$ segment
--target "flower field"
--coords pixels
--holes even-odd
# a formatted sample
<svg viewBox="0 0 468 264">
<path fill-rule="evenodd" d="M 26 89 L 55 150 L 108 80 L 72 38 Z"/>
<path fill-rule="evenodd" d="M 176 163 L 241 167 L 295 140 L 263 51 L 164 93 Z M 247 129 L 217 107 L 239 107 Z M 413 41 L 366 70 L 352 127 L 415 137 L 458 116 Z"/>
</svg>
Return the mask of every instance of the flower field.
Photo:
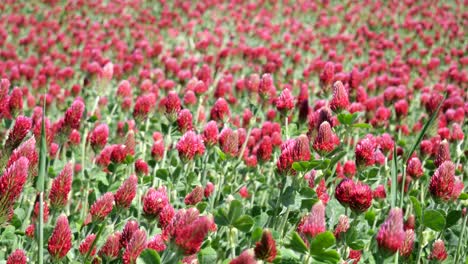
<svg viewBox="0 0 468 264">
<path fill-rule="evenodd" d="M 0 264 L 46 263 L 183 264 L 326 263 L 468 263 L 468 147 L 466 143 L 468 104 L 468 2 L 461 0 L 439 1 L 315 1 L 261 0 L 257 1 L 103 0 L 52 0 L 24 1 L 5 0 L 0 2 Z"/>
</svg>

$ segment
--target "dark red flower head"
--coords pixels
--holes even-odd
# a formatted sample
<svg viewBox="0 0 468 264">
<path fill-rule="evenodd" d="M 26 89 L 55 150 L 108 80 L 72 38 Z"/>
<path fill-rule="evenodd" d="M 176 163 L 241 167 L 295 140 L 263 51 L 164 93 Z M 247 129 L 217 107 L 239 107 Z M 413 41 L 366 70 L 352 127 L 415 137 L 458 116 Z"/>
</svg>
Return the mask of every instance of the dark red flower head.
<svg viewBox="0 0 468 264">
<path fill-rule="evenodd" d="M 58 210 L 66 206 L 68 202 L 68 197 L 72 186 L 73 174 L 73 163 L 67 163 L 57 177 L 53 180 L 51 188 L 49 193 L 49 197 L 50 203 L 53 208 Z"/>
<path fill-rule="evenodd" d="M 26 264 L 28 260 L 28 259 L 25 253 L 22 249 L 16 249 L 15 251 L 10 254 L 6 262 L 6 264 Z"/>
<path fill-rule="evenodd" d="M 455 182 L 455 165 L 450 161 L 444 161 L 437 169 L 431 179 L 429 185 L 429 190 L 434 199 L 443 201 L 448 202 L 451 198 L 454 190 Z"/>
<path fill-rule="evenodd" d="M 269 262 L 274 262 L 272 261 L 276 258 L 277 252 L 275 240 L 274 240 L 270 231 L 268 230 L 264 230 L 262 236 L 261 241 L 257 242 L 254 250 L 256 258 L 262 260 Z"/>
<path fill-rule="evenodd" d="M 202 186 L 197 186 L 185 197 L 184 202 L 187 205 L 195 205 L 200 202 L 201 202 L 204 196 L 204 190 Z"/>
<path fill-rule="evenodd" d="M 30 130 L 31 130 L 32 126 L 32 122 L 30 118 L 23 116 L 18 116 L 15 121 L 13 128 L 9 131 L 8 138 L 5 143 L 5 146 L 6 150 L 10 152 L 19 146 Z"/>
<path fill-rule="evenodd" d="M 389 215 L 383 224 L 381 225 L 376 238 L 379 248 L 385 252 L 392 254 L 398 251 L 403 244 L 405 236 L 405 232 L 403 228 L 403 213 L 401 209 L 397 208 L 391 208 Z"/>
<path fill-rule="evenodd" d="M 129 208 L 131 204 L 131 203 L 136 195 L 137 188 L 138 182 L 138 178 L 133 174 L 129 176 L 129 178 L 125 180 L 116 192 L 114 196 L 116 206 L 119 208 Z"/>
<path fill-rule="evenodd" d="M 114 203 L 114 196 L 112 193 L 108 192 L 102 196 L 94 202 L 90 209 L 90 213 L 92 217 L 93 221 L 103 221 L 109 214 L 112 211 Z"/>
<path fill-rule="evenodd" d="M 348 97 L 348 93 L 346 89 L 341 81 L 338 81 L 333 84 L 333 96 L 331 101 L 330 102 L 330 109 L 335 112 L 340 112 L 347 109 L 350 103 Z"/>
<path fill-rule="evenodd" d="M 68 252 L 72 246 L 72 235 L 67 216 L 62 214 L 58 218 L 54 229 L 48 241 L 48 252 L 56 259 L 60 259 L 66 256 Z"/>
</svg>

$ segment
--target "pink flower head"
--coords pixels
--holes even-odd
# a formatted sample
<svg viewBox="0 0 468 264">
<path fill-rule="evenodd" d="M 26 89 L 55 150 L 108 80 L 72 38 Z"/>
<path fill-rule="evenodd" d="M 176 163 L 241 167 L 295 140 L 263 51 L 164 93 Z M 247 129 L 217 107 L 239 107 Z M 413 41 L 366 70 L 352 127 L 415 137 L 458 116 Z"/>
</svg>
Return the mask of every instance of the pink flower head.
<svg viewBox="0 0 468 264">
<path fill-rule="evenodd" d="M 342 233 L 346 233 L 348 230 L 350 226 L 348 217 L 345 215 L 340 215 L 339 217 L 337 226 L 335 227 L 334 234 L 336 238 L 339 238 L 341 234 Z"/>
<path fill-rule="evenodd" d="M 107 143 L 109 135 L 109 128 L 107 124 L 102 123 L 97 126 L 93 129 L 89 135 L 89 140 L 90 144 L 94 151 L 98 151 L 102 149 Z"/>
<path fill-rule="evenodd" d="M 204 196 L 204 190 L 202 186 L 197 186 L 185 197 L 184 202 L 187 205 L 195 205 L 200 202 L 201 202 Z"/>
<path fill-rule="evenodd" d="M 405 236 L 405 232 L 403 228 L 403 213 L 401 209 L 397 208 L 391 208 L 389 215 L 383 224 L 381 225 L 376 238 L 378 245 L 380 249 L 391 254 L 393 254 L 398 251 L 404 242 Z"/>
<path fill-rule="evenodd" d="M 178 114 L 177 119 L 177 123 L 179 130 L 181 133 L 185 133 L 187 131 L 192 130 L 193 126 L 192 121 L 192 115 L 189 109 L 182 109 Z"/>
<path fill-rule="evenodd" d="M 6 262 L 6 264 L 26 264 L 28 261 L 28 259 L 25 253 L 22 249 L 16 249 L 15 251 L 10 254 Z"/>
<path fill-rule="evenodd" d="M 258 148 L 256 154 L 258 160 L 264 162 L 268 161 L 271 158 L 273 150 L 273 146 L 271 138 L 268 136 L 264 136 L 260 142 L 258 146 Z"/>
<path fill-rule="evenodd" d="M 159 235 L 155 235 L 148 243 L 147 247 L 151 249 L 158 251 L 156 252 L 161 252 L 165 250 L 166 249 L 166 245 L 164 240 L 161 234 L 157 234 Z"/>
<path fill-rule="evenodd" d="M 355 183 L 351 180 L 346 178 L 339 183 L 335 189 L 335 196 L 340 203 L 344 206 L 349 206 L 350 203 L 352 199 L 352 195 L 354 188 Z"/>
<path fill-rule="evenodd" d="M 120 234 L 119 239 L 120 247 L 125 248 L 127 247 L 128 243 L 131 239 L 134 233 L 139 229 L 139 223 L 133 220 L 129 220 L 125 225 L 121 235 Z"/>
<path fill-rule="evenodd" d="M 407 116 L 408 112 L 408 107 L 409 109 L 408 102 L 404 99 L 400 99 L 402 100 L 397 101 L 394 106 L 395 107 L 395 111 L 398 118 L 404 117 Z"/>
<path fill-rule="evenodd" d="M 135 162 L 135 171 L 138 176 L 144 176 L 148 175 L 149 171 L 149 167 L 147 163 L 143 160 L 141 159 L 137 159 Z"/>
<path fill-rule="evenodd" d="M 242 186 L 244 187 L 241 187 L 239 191 L 239 195 L 243 198 L 249 198 L 250 196 L 250 194 L 246 186 Z"/>
<path fill-rule="evenodd" d="M 406 170 L 407 175 L 408 175 L 413 178 L 419 178 L 424 174 L 421 162 L 418 157 L 412 157 L 412 158 L 408 160 L 408 162 Z"/>
<path fill-rule="evenodd" d="M 209 198 L 212 194 L 214 191 L 215 187 L 213 183 L 211 182 L 207 182 L 207 183 L 204 189 L 204 194 L 205 198 Z"/>
<path fill-rule="evenodd" d="M 331 110 L 338 113 L 348 108 L 350 104 L 348 96 L 348 93 L 346 89 L 341 81 L 338 81 L 333 84 L 333 96 L 331 101 L 330 102 L 330 106 Z"/>
<path fill-rule="evenodd" d="M 438 167 L 445 161 L 449 161 L 451 160 L 450 153 L 450 149 L 448 141 L 444 140 L 440 143 L 440 144 L 438 148 L 436 157 L 434 161 L 434 165 L 437 167 Z"/>
<path fill-rule="evenodd" d="M 221 132 L 219 135 L 218 140 L 222 151 L 226 154 L 232 157 L 234 157 L 238 155 L 239 149 L 239 135 L 238 131 L 234 131 L 230 128 L 229 127 L 225 127 Z"/>
<path fill-rule="evenodd" d="M 411 254 L 413 250 L 413 247 L 415 235 L 414 230 L 410 229 L 407 229 L 405 232 L 405 237 L 403 242 L 399 249 L 399 254 L 404 257 L 409 257 Z"/>
<path fill-rule="evenodd" d="M 251 250 L 246 250 L 242 252 L 239 256 L 233 259 L 228 263 L 230 264 L 256 264 L 257 262 L 255 258 L 254 252 L 250 249 Z"/>
<path fill-rule="evenodd" d="M 99 251 L 98 254 L 100 257 L 110 261 L 116 259 L 119 255 L 120 247 L 121 249 L 120 243 L 121 233 L 119 232 L 115 232 L 115 233 L 108 236 L 106 241 Z"/>
<path fill-rule="evenodd" d="M 48 252 L 56 259 L 60 259 L 66 256 L 68 252 L 72 246 L 72 235 L 67 216 L 62 214 L 58 218 L 54 229 L 48 241 Z"/>
<path fill-rule="evenodd" d="M 373 198 L 377 200 L 381 199 L 385 199 L 386 197 L 386 191 L 384 185 L 380 184 L 375 189 L 372 194 Z"/>
<path fill-rule="evenodd" d="M 181 158 L 182 159 L 186 161 L 191 160 L 196 156 L 202 156 L 205 151 L 205 147 L 201 136 L 192 131 L 188 131 L 182 136 L 176 146 L 176 147 Z"/>
<path fill-rule="evenodd" d="M 291 92 L 288 88 L 285 88 L 281 93 L 279 97 L 277 98 L 276 103 L 276 107 L 281 113 L 286 114 L 291 110 L 294 108 L 294 102 L 295 100 Z"/>
<path fill-rule="evenodd" d="M 439 239 L 437 239 L 433 244 L 432 250 L 430 255 L 429 258 L 429 259 L 434 260 L 441 261 L 445 260 L 448 256 L 443 240 Z"/>
<path fill-rule="evenodd" d="M 75 100 L 65 113 L 64 120 L 64 128 L 65 126 L 67 132 L 64 134 L 68 134 L 72 129 L 76 129 L 79 130 L 81 120 L 85 107 L 84 103 L 80 100 Z"/>
<path fill-rule="evenodd" d="M 172 91 L 170 92 L 169 92 L 164 102 L 165 112 L 166 116 L 170 122 L 174 122 L 177 118 L 178 113 L 181 109 L 181 102 L 179 97 L 176 92 Z"/>
<path fill-rule="evenodd" d="M 444 161 L 437 169 L 431 179 L 429 185 L 429 190 L 434 199 L 443 201 L 447 202 L 451 199 L 455 184 L 455 165 L 450 161 Z"/>
<path fill-rule="evenodd" d="M 114 196 L 116 206 L 119 208 L 129 208 L 131 204 L 131 203 L 136 195 L 138 180 L 137 176 L 133 174 L 128 177 L 130 178 L 125 180 L 116 192 Z"/>
<path fill-rule="evenodd" d="M 73 163 L 67 163 L 57 177 L 53 180 L 51 188 L 49 194 L 49 198 L 51 206 L 56 209 L 59 210 L 64 207 L 65 207 L 68 202 L 68 197 L 72 186 L 73 174 Z"/>
<path fill-rule="evenodd" d="M 92 245 L 96 237 L 96 235 L 94 234 L 90 234 L 83 240 L 79 246 L 79 249 L 78 249 L 81 255 L 85 256 L 90 249 L 91 249 L 91 245 Z M 90 253 L 90 256 L 94 256 L 96 252 L 96 246 L 95 244 Z"/>
<path fill-rule="evenodd" d="M 321 87 L 325 91 L 329 89 L 333 82 L 335 70 L 334 63 L 330 61 L 328 61 L 324 66 L 319 78 Z"/>
<path fill-rule="evenodd" d="M 177 246 L 183 251 L 185 255 L 189 255 L 197 253 L 200 249 L 201 245 L 209 232 L 216 230 L 216 226 L 211 216 L 200 216 L 198 210 L 195 208 L 190 208 L 186 210 L 182 209 L 177 212 L 170 223 L 163 232 L 163 236 L 174 241 Z"/>
<path fill-rule="evenodd" d="M 273 92 L 273 95 L 276 91 L 276 89 L 274 86 L 274 82 L 272 76 L 268 73 L 266 73 L 262 75 L 262 76 L 259 83 L 259 88 L 258 88 L 260 96 L 265 99 L 268 98 Z"/>
<path fill-rule="evenodd" d="M 136 263 L 137 258 L 138 258 L 141 253 L 147 246 L 146 235 L 145 231 L 139 229 L 134 232 L 129 242 L 128 243 L 122 256 L 123 262 L 125 264 L 131 264 Z"/>
<path fill-rule="evenodd" d="M 314 204 L 311 210 L 311 213 L 303 217 L 299 224 L 297 228 L 298 233 L 304 238 L 312 238 L 321 233 L 326 231 L 325 212 L 325 207 L 321 201 Z"/>
<path fill-rule="evenodd" d="M 372 192 L 371 188 L 367 185 L 361 182 L 357 182 L 354 186 L 353 190 L 351 194 L 351 200 L 349 204 L 351 209 L 355 212 L 360 213 L 364 212 L 371 206 L 372 202 Z"/>
<path fill-rule="evenodd" d="M 212 120 L 207 123 L 204 128 L 202 137 L 204 142 L 207 146 L 212 146 L 217 144 L 218 138 L 218 127 L 216 121 L 214 121 Z"/>
<path fill-rule="evenodd" d="M 161 138 L 153 143 L 153 145 L 151 149 L 151 156 L 152 156 L 154 160 L 159 161 L 163 159 L 165 149 L 164 142 Z"/>
<path fill-rule="evenodd" d="M 143 198 L 143 210 L 145 214 L 146 215 L 150 217 L 157 217 L 166 205 L 169 204 L 169 199 L 168 199 L 166 191 L 164 187 L 161 187 L 157 189 L 152 188 L 151 187 Z"/>
<path fill-rule="evenodd" d="M 311 155 L 309 147 L 309 142 L 307 136 L 301 134 L 297 139 L 288 141 L 283 145 L 281 147 L 282 150 L 277 163 L 277 167 L 280 173 L 285 174 L 292 173 L 290 174 L 295 174 L 295 171 L 291 167 L 294 162 L 301 161 L 308 161 Z"/>
<path fill-rule="evenodd" d="M 11 92 L 8 102 L 8 109 L 10 115 L 15 116 L 23 110 L 23 94 L 22 90 L 18 87 L 15 87 Z"/>
<path fill-rule="evenodd" d="M 325 154 L 330 152 L 334 150 L 335 146 L 334 142 L 333 141 L 333 132 L 332 132 L 330 124 L 326 121 L 325 121 L 320 125 L 319 129 L 318 134 L 314 141 L 313 146 L 313 147 L 317 152 L 321 154 Z"/>
<path fill-rule="evenodd" d="M 273 262 L 273 261 L 276 257 L 277 253 L 276 244 L 274 239 L 272 236 L 271 232 L 268 230 L 264 230 L 260 241 L 256 243 L 254 250 L 256 258 L 262 260 L 269 262 Z"/>
<path fill-rule="evenodd" d="M 4 173 L 0 178 L 0 219 L 0 224 L 2 224 L 10 219 L 12 208 L 15 202 L 20 196 L 27 179 L 28 173 L 28 165 L 29 163 L 27 158 L 21 157 L 15 162 L 6 169 Z"/>
<path fill-rule="evenodd" d="M 156 98 L 154 94 L 150 93 L 149 94 L 145 94 L 141 95 L 136 99 L 134 108 L 133 112 L 133 116 L 135 120 L 142 121 L 146 120 L 148 117 L 150 113 L 154 108 L 156 104 Z"/>
<path fill-rule="evenodd" d="M 114 196 L 112 193 L 108 192 L 102 196 L 94 202 L 90 209 L 90 213 L 92 217 L 93 221 L 103 221 L 109 214 L 112 211 L 114 203 Z"/>
<path fill-rule="evenodd" d="M 375 163 L 374 152 L 375 146 L 373 142 L 368 138 L 364 138 L 357 143 L 355 151 L 356 164 L 358 167 L 369 166 L 373 165 Z"/>
<path fill-rule="evenodd" d="M 37 174 L 37 166 L 39 158 L 39 155 L 36 149 L 36 141 L 34 137 L 31 137 L 20 145 L 20 146 L 16 148 L 10 156 L 6 166 L 7 168 L 9 167 L 20 158 L 23 157 L 27 158 L 29 162 L 29 172 L 31 176 L 36 176 Z"/>
<path fill-rule="evenodd" d="M 10 152 L 19 146 L 30 130 L 31 130 L 32 126 L 32 122 L 30 118 L 23 116 L 18 116 L 15 121 L 15 123 L 13 127 L 10 131 L 8 135 L 8 139 L 6 140 L 5 145 L 6 150 Z"/>
<path fill-rule="evenodd" d="M 210 112 L 210 118 L 215 121 L 218 122 L 226 122 L 229 117 L 230 119 L 230 111 L 229 106 L 227 102 L 224 98 L 218 98 L 216 102 L 214 104 Z"/>
</svg>

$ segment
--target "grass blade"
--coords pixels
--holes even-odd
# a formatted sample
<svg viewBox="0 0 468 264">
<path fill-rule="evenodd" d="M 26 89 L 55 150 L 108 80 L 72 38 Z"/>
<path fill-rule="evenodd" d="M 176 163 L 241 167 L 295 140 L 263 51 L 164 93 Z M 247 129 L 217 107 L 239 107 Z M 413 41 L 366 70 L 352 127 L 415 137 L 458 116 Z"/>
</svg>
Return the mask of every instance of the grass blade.
<svg viewBox="0 0 468 264">
<path fill-rule="evenodd" d="M 393 155 L 391 170 L 391 207 L 394 208 L 396 203 L 397 191 L 397 155 L 396 144 L 394 144 Z"/>
<path fill-rule="evenodd" d="M 41 131 L 40 149 L 39 158 L 39 169 L 38 176 L 36 184 L 36 188 L 39 193 L 39 217 L 38 234 L 39 232 L 38 239 L 38 264 L 44 264 L 44 254 L 43 250 L 44 246 L 44 236 L 43 231 L 44 227 L 43 218 L 44 213 L 43 210 L 43 203 L 44 187 L 46 168 L 47 151 L 45 131 L 45 107 L 44 105 L 42 118 Z"/>
</svg>

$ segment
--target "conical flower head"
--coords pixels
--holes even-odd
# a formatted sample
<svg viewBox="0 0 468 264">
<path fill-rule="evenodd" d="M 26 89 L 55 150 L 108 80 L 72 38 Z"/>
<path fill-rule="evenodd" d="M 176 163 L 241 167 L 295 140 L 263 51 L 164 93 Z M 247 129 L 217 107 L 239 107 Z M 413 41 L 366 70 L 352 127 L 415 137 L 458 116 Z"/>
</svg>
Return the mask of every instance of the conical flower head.
<svg viewBox="0 0 468 264">
<path fill-rule="evenodd" d="M 16 249 L 15 251 L 10 254 L 6 262 L 6 264 L 26 264 L 28 261 L 28 259 L 25 253 L 22 249 Z"/>
<path fill-rule="evenodd" d="M 439 145 L 436 157 L 434 161 L 434 165 L 437 167 L 438 167 L 445 161 L 451 161 L 450 153 L 450 149 L 448 141 L 444 140 Z"/>
<path fill-rule="evenodd" d="M 262 235 L 261 240 L 257 242 L 254 250 L 256 258 L 262 260 L 269 262 L 274 262 L 272 261 L 276 258 L 277 252 L 275 240 L 274 240 L 270 231 L 269 230 L 265 230 Z"/>
<path fill-rule="evenodd" d="M 58 217 L 56 225 L 49 239 L 48 244 L 48 252 L 56 259 L 60 259 L 66 256 L 68 252 L 72 246 L 72 236 L 68 220 L 66 215 L 62 215 Z"/>
<path fill-rule="evenodd" d="M 136 99 L 133 113 L 133 117 L 138 121 L 143 121 L 147 119 L 151 110 L 155 107 L 156 103 L 156 98 L 154 94 L 150 93 L 148 94 L 141 95 Z"/>
<path fill-rule="evenodd" d="M 219 134 L 218 127 L 216 121 L 214 121 L 212 120 L 207 123 L 204 128 L 202 137 L 204 142 L 207 146 L 212 146 L 217 144 L 218 140 L 218 132 Z"/>
<path fill-rule="evenodd" d="M 376 238 L 378 245 L 379 249 L 383 251 L 388 253 L 393 254 L 399 250 L 403 243 L 405 238 L 405 232 L 403 228 L 403 213 L 401 209 L 397 208 L 391 208 L 389 215 L 383 224 L 381 225 Z"/>
<path fill-rule="evenodd" d="M 371 188 L 367 185 L 363 183 L 359 182 L 354 185 L 354 186 L 353 190 L 351 194 L 351 200 L 349 204 L 351 209 L 355 212 L 360 213 L 364 212 L 371 206 L 373 197 Z"/>
<path fill-rule="evenodd" d="M 8 135 L 8 139 L 6 140 L 5 145 L 6 150 L 10 152 L 19 146 L 30 130 L 31 130 L 32 126 L 32 122 L 30 118 L 23 116 L 18 116 L 15 121 L 15 123 L 13 127 L 10 131 Z"/>
<path fill-rule="evenodd" d="M 50 192 L 49 193 L 49 197 L 50 203 L 53 208 L 58 210 L 66 206 L 68 202 L 68 196 L 70 192 L 72 186 L 73 174 L 73 163 L 67 163 L 57 177 L 53 180 Z"/>
<path fill-rule="evenodd" d="M 421 162 L 418 157 L 412 157 L 408 162 L 406 170 L 407 175 L 408 175 L 413 178 L 420 178 L 423 174 L 423 170 Z"/>
<path fill-rule="evenodd" d="M 228 263 L 230 264 L 256 264 L 257 262 L 255 258 L 254 252 L 251 249 L 243 251 L 238 257 L 237 257 L 233 259 Z"/>
<path fill-rule="evenodd" d="M 349 220 L 347 216 L 345 215 L 340 215 L 337 226 L 336 227 L 334 231 L 334 234 L 336 238 L 339 238 L 341 234 L 342 233 L 346 233 L 350 226 L 349 224 Z"/>
<path fill-rule="evenodd" d="M 178 114 L 177 119 L 177 124 L 178 128 L 181 133 L 185 133 L 187 131 L 192 130 L 193 126 L 193 122 L 192 120 L 193 118 L 191 113 L 190 110 L 186 109 L 182 109 Z"/>
<path fill-rule="evenodd" d="M 273 146 L 271 138 L 268 136 L 264 136 L 258 146 L 258 148 L 256 154 L 258 160 L 264 162 L 268 161 L 271 158 L 273 150 Z"/>
<path fill-rule="evenodd" d="M 90 144 L 94 151 L 98 151 L 102 149 L 107 143 L 109 135 L 109 128 L 107 124 L 102 123 L 95 127 L 89 136 L 89 140 Z"/>
<path fill-rule="evenodd" d="M 433 244 L 433 246 L 429 259 L 434 260 L 442 261 L 446 259 L 448 256 L 447 251 L 444 244 L 443 240 L 437 239 Z"/>
<path fill-rule="evenodd" d="M 135 176 L 137 175 L 132 174 L 129 178 L 125 180 L 116 192 L 114 196 L 116 206 L 120 208 L 129 208 L 131 204 L 131 203 L 136 195 L 138 180 L 139 179 Z"/>
<path fill-rule="evenodd" d="M 134 232 L 124 252 L 122 257 L 123 261 L 124 264 L 135 264 L 137 259 L 141 253 L 146 247 L 147 246 L 146 235 L 145 231 L 139 229 Z"/>
<path fill-rule="evenodd" d="M 272 76 L 268 73 L 264 73 L 266 74 L 263 74 L 260 80 L 258 91 L 262 98 L 267 99 L 271 94 L 276 92 L 275 89 L 274 84 Z"/>
<path fill-rule="evenodd" d="M 157 234 L 159 235 L 155 235 L 148 243 L 148 248 L 155 250 L 158 252 L 161 252 L 165 250 L 166 249 L 166 245 L 164 240 L 161 234 Z"/>
<path fill-rule="evenodd" d="M 349 102 L 348 93 L 346 89 L 341 81 L 338 81 L 333 84 L 333 97 L 330 103 L 330 108 L 335 112 L 340 112 L 347 109 L 350 103 Z"/>
<path fill-rule="evenodd" d="M 96 246 L 95 244 L 91 251 L 90 250 L 93 243 L 96 237 L 96 235 L 94 234 L 90 234 L 83 240 L 79 246 L 79 250 L 80 254 L 84 256 L 90 251 L 90 256 L 94 256 L 96 252 Z"/>
<path fill-rule="evenodd" d="M 97 200 L 93 204 L 90 209 L 90 213 L 92 217 L 93 221 L 103 221 L 109 214 L 112 211 L 114 203 L 114 196 L 112 193 L 108 192 L 109 193 L 106 193 Z"/>
<path fill-rule="evenodd" d="M 334 150 L 335 146 L 334 142 L 333 141 L 333 132 L 332 132 L 330 124 L 326 121 L 325 121 L 320 125 L 319 129 L 318 134 L 314 141 L 313 146 L 313 147 L 317 152 L 321 154 L 325 154 L 330 152 Z"/>
<path fill-rule="evenodd" d="M 84 103 L 83 102 L 79 100 L 75 100 L 65 113 L 64 120 L 64 127 L 66 130 L 65 134 L 68 134 L 73 129 L 79 130 L 81 118 L 83 114 L 85 107 Z"/>
<path fill-rule="evenodd" d="M 28 159 L 29 163 L 29 172 L 30 176 L 36 176 L 37 174 L 37 166 L 39 157 L 36 148 L 36 141 L 34 137 L 35 136 L 33 136 L 21 144 L 20 146 L 16 148 L 10 156 L 6 166 L 7 168 L 9 167 L 15 162 L 22 157 L 24 157 Z"/>
<path fill-rule="evenodd" d="M 444 201 L 446 202 L 450 200 L 454 189 L 455 183 L 455 165 L 450 161 L 444 161 L 437 169 L 431 179 L 429 185 L 429 190 L 434 199 Z"/>
<path fill-rule="evenodd" d="M 321 88 L 326 91 L 327 91 L 332 84 L 334 77 L 334 71 L 335 71 L 333 62 L 329 61 L 330 62 L 325 63 L 324 67 L 319 77 L 320 81 Z"/>
<path fill-rule="evenodd" d="M 227 121 L 228 118 L 230 118 L 230 111 L 229 106 L 227 102 L 224 98 L 218 98 L 216 102 L 214 104 L 210 112 L 210 118 L 215 121 L 223 123 Z"/>
<path fill-rule="evenodd" d="M 321 233 L 326 231 L 325 212 L 325 207 L 321 201 L 319 201 L 311 208 L 311 213 L 302 218 L 302 219 L 298 226 L 297 230 L 300 235 L 304 238 L 312 238 Z"/>
<path fill-rule="evenodd" d="M 373 165 L 375 163 L 374 152 L 375 146 L 373 142 L 368 138 L 359 141 L 356 146 L 355 153 L 356 165 L 360 168 Z"/>
<path fill-rule="evenodd" d="M 125 248 L 127 247 L 128 243 L 131 239 L 135 231 L 139 229 L 139 223 L 134 220 L 129 220 L 125 225 L 122 234 L 119 236 L 120 240 L 120 247 Z"/>
<path fill-rule="evenodd" d="M 8 167 L 4 173 L 0 178 L 0 224 L 2 224 L 10 219 L 12 208 L 15 202 L 20 196 L 27 179 L 28 173 L 28 166 L 29 162 L 27 158 L 21 157 L 15 162 L 10 166 Z"/>
<path fill-rule="evenodd" d="M 143 211 L 147 217 L 157 217 L 160 213 L 161 211 L 169 202 L 165 188 L 161 187 L 157 189 L 152 188 L 151 187 L 143 198 Z"/>
<path fill-rule="evenodd" d="M 279 97 L 277 98 L 276 103 L 276 107 L 281 113 L 286 114 L 291 110 L 294 108 L 294 100 L 295 100 L 290 90 L 286 88 L 281 92 L 281 93 Z"/>
<path fill-rule="evenodd" d="M 201 202 L 204 196 L 204 190 L 202 186 L 197 186 L 185 197 L 184 202 L 187 205 L 195 205 L 200 202 Z"/>
<path fill-rule="evenodd" d="M 120 243 L 121 234 L 120 232 L 116 232 L 116 233 L 109 235 L 106 241 L 99 251 L 98 254 L 100 257 L 110 261 L 115 259 L 119 256 L 120 248 L 121 248 Z"/>
<path fill-rule="evenodd" d="M 340 203 L 344 206 L 349 206 L 350 203 L 352 199 L 352 196 L 354 188 L 355 183 L 351 180 L 346 178 L 339 183 L 335 189 L 335 196 Z"/>
<path fill-rule="evenodd" d="M 181 102 L 179 97 L 176 92 L 172 91 L 170 92 L 169 92 L 164 101 L 165 113 L 166 116 L 170 122 L 174 122 L 176 120 L 177 116 L 177 115 L 181 109 Z"/>
<path fill-rule="evenodd" d="M 199 251 L 202 243 L 209 232 L 216 230 L 216 226 L 211 216 L 200 216 L 198 210 L 195 208 L 190 208 L 186 210 L 184 209 L 178 210 L 171 222 L 163 231 L 163 236 L 169 239 L 173 239 L 176 245 L 187 255 L 195 254 Z"/>
<path fill-rule="evenodd" d="M 405 231 L 405 237 L 403 242 L 400 248 L 399 249 L 399 254 L 404 257 L 409 257 L 411 254 L 413 250 L 413 247 L 415 235 L 414 231 L 415 230 L 409 229 Z"/>
<path fill-rule="evenodd" d="M 201 136 L 192 131 L 188 131 L 182 136 L 176 146 L 177 149 L 180 157 L 185 161 L 192 160 L 196 156 L 202 156 L 205 151 L 205 147 Z"/>
<path fill-rule="evenodd" d="M 239 135 L 238 131 L 233 131 L 230 127 L 226 127 L 220 132 L 218 140 L 221 148 L 224 153 L 232 157 L 234 157 L 238 155 L 239 149 Z"/>
</svg>

